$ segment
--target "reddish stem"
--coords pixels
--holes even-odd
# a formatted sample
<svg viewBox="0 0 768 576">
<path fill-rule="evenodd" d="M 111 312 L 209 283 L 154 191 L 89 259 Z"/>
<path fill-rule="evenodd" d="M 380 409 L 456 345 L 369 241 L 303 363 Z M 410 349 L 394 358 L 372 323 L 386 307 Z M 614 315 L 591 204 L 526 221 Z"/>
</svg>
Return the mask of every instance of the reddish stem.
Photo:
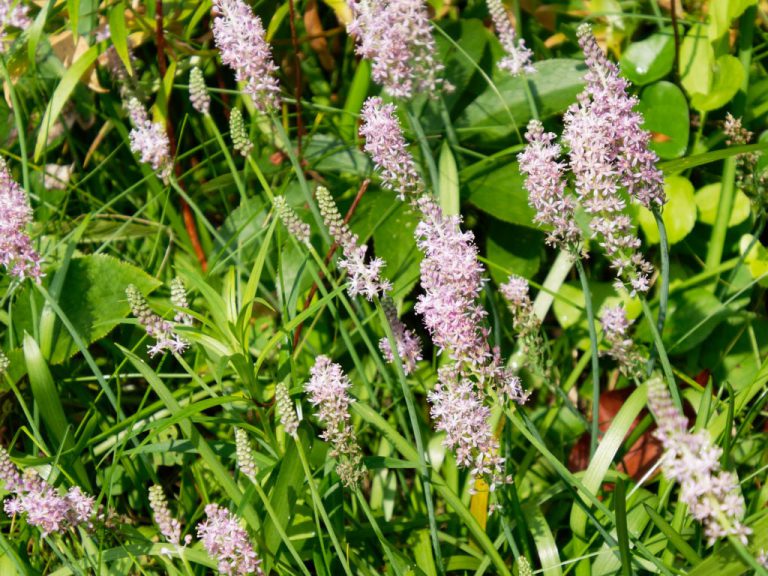
<svg viewBox="0 0 768 576">
<path fill-rule="evenodd" d="M 304 133 L 304 129 L 301 100 L 303 89 L 303 85 L 298 37 L 295 23 L 296 17 L 294 0 L 289 0 L 289 19 L 291 39 L 294 55 L 294 67 L 296 88 L 295 92 L 297 121 L 297 154 L 300 164 L 302 157 L 302 137 Z"/>
</svg>

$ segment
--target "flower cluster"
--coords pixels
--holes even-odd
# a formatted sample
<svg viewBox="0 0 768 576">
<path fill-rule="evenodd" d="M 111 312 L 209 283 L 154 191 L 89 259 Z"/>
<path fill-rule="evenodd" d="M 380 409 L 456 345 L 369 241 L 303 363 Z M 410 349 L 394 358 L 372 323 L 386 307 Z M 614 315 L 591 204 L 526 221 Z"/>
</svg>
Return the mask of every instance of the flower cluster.
<svg viewBox="0 0 768 576">
<path fill-rule="evenodd" d="M 154 485 L 150 487 L 148 495 L 150 506 L 153 512 L 153 517 L 161 532 L 168 542 L 177 546 L 181 544 L 181 526 L 179 520 L 173 517 L 169 509 L 167 501 L 162 487 L 158 485 Z M 185 546 L 189 544 L 192 538 L 191 535 L 186 535 L 184 539 Z"/>
<path fill-rule="evenodd" d="M 148 335 L 156 340 L 155 344 L 148 347 L 149 355 L 153 356 L 167 350 L 177 353 L 182 353 L 189 345 L 175 332 L 173 324 L 152 312 L 146 300 L 139 290 L 133 285 L 129 285 L 126 289 L 126 294 L 132 313 L 145 329 Z"/>
<path fill-rule="evenodd" d="M 222 62 L 234 70 L 236 80 L 245 83 L 244 92 L 251 97 L 257 109 L 263 112 L 268 112 L 280 105 L 279 84 L 276 76 L 277 68 L 273 61 L 269 46 L 265 39 L 265 32 L 261 20 L 243 0 L 213 0 L 215 16 L 213 24 L 213 32 L 214 40 L 221 54 Z"/>
<path fill-rule="evenodd" d="M 450 88 L 441 77 L 444 66 L 436 58 L 437 52 L 424 0 L 351 0 L 354 18 L 346 30 L 357 39 L 356 53 L 372 61 L 372 74 L 375 81 L 383 86 L 390 95 L 397 98 L 411 99 L 419 93 L 436 94 L 442 89 Z"/>
<path fill-rule="evenodd" d="M 71 488 L 62 497 L 56 489 L 45 481 L 31 468 L 21 473 L 11 461 L 6 449 L 0 445 L 0 477 L 6 490 L 14 495 L 4 503 L 5 512 L 10 516 L 24 513 L 28 524 L 39 528 L 43 537 L 53 533 L 62 533 L 67 530 L 81 525 L 90 526 L 96 511 L 93 497 L 86 494 L 77 486 Z"/>
<path fill-rule="evenodd" d="M 404 374 L 409 374 L 416 368 L 416 363 L 422 359 L 421 350 L 421 342 L 417 335 L 412 331 L 406 328 L 399 318 L 393 301 L 388 296 L 382 300 L 382 306 L 393 333 L 396 344 L 397 353 L 402 363 Z M 394 363 L 394 358 L 389 340 L 386 336 L 379 341 L 379 347 L 386 360 L 390 363 Z"/>
<path fill-rule="evenodd" d="M 170 286 L 171 292 L 170 299 L 172 304 L 177 310 L 174 319 L 175 323 L 185 326 L 192 326 L 193 322 L 193 318 L 188 312 L 183 311 L 190 308 L 187 297 L 186 289 L 183 282 L 180 278 L 176 277 L 171 281 Z"/>
<path fill-rule="evenodd" d="M 538 370 L 540 374 L 546 377 L 550 376 L 547 361 L 547 346 L 541 332 L 541 322 L 535 313 L 529 293 L 529 284 L 525 278 L 515 275 L 510 275 L 507 282 L 499 287 L 501 293 L 506 300 L 513 319 L 513 326 L 518 335 L 522 350 L 530 366 Z"/>
<path fill-rule="evenodd" d="M 764 170 L 759 170 L 757 165 L 759 154 L 755 153 L 737 154 L 736 184 L 738 188 L 743 191 L 754 199 L 764 197 L 768 186 L 768 173 Z M 727 138 L 726 144 L 736 146 L 749 144 L 754 134 L 743 126 L 741 118 L 736 118 L 727 112 L 724 124 L 724 132 Z"/>
<path fill-rule="evenodd" d="M 342 249 L 344 257 L 339 263 L 339 267 L 347 270 L 349 277 L 348 293 L 353 297 L 362 294 L 369 300 L 380 294 L 387 292 L 392 286 L 386 279 L 381 278 L 380 272 L 385 264 L 382 259 L 376 257 L 366 263 L 367 244 L 358 244 L 358 237 L 353 234 L 341 216 L 329 191 L 324 187 L 317 187 L 316 196 L 321 215 L 325 224 L 329 230 L 330 234 Z"/>
<path fill-rule="evenodd" d="M 381 176 L 384 188 L 395 191 L 400 199 L 404 200 L 406 196 L 415 197 L 423 192 L 423 182 L 418 172 L 413 158 L 409 151 L 399 123 L 395 115 L 395 105 L 385 104 L 379 97 L 370 97 L 365 102 L 361 112 L 362 122 L 359 133 L 365 140 L 364 149 L 371 157 Z"/>
<path fill-rule="evenodd" d="M 244 119 L 241 112 L 238 108 L 232 108 L 229 119 L 230 129 L 230 133 L 235 150 L 239 152 L 243 157 L 247 157 L 253 148 L 253 144 L 248 136 L 245 126 Z"/>
<path fill-rule="evenodd" d="M 590 230 L 606 253 L 617 276 L 617 287 L 627 287 L 632 294 L 647 292 L 650 286 L 651 266 L 637 250 L 641 244 L 627 213 L 624 194 L 649 210 L 665 203 L 662 172 L 656 167 L 657 155 L 649 149 L 650 134 L 642 129 L 642 115 L 633 110 L 638 100 L 627 94 L 628 82 L 619 75 L 618 67 L 609 61 L 598 45 L 588 25 L 582 25 L 578 32 L 579 43 L 585 53 L 587 69 L 585 89 L 564 116 L 563 140 L 568 149 L 568 167 L 573 175 L 573 184 L 579 202 L 590 219 Z M 564 199 L 564 165 L 556 161 L 560 149 L 552 143 L 553 135 L 544 133 L 540 123 L 534 121 L 529 126 L 529 149 L 520 156 L 521 170 L 528 175 L 526 185 L 531 195 L 530 203 L 538 212 L 537 221 L 554 226 L 549 242 L 564 244 L 574 251 L 578 237 L 575 224 L 568 225 L 562 218 L 572 219 L 574 201 Z"/>
<path fill-rule="evenodd" d="M 26 29 L 32 24 L 32 20 L 28 15 L 28 7 L 19 1 L 13 0 L 0 0 L 0 50 L 4 51 L 7 47 L 4 41 L 5 32 L 5 28 L 12 27 L 22 29 Z"/>
<path fill-rule="evenodd" d="M 473 476 L 478 474 L 487 477 L 492 488 L 506 480 L 503 471 L 503 459 L 498 456 L 498 443 L 493 435 L 485 402 L 484 385 L 488 385 L 500 395 L 522 404 L 527 398 L 519 379 L 503 366 L 497 350 L 492 351 L 488 343 L 488 330 L 484 323 L 486 313 L 478 301 L 484 283 L 483 268 L 477 260 L 477 250 L 472 233 L 460 231 L 460 216 L 444 216 L 441 209 L 431 198 L 423 197 L 417 202 L 423 216 L 416 229 L 417 246 L 426 254 L 421 264 L 421 283 L 424 293 L 417 298 L 416 312 L 421 315 L 434 343 L 441 351 L 447 352 L 453 362 L 439 371 L 437 388 L 429 395 L 437 428 L 442 430 L 457 427 L 445 440 L 446 445 L 460 453 L 462 466 L 470 467 Z"/>
<path fill-rule="evenodd" d="M 350 406 L 354 401 L 348 393 L 351 383 L 339 364 L 333 363 L 326 355 L 319 355 L 312 368 L 310 381 L 304 385 L 309 397 L 310 402 L 316 409 L 316 415 L 326 428 L 321 437 L 331 445 L 331 456 L 338 459 L 337 471 L 344 485 L 348 487 L 357 486 L 363 477 L 362 455 L 355 436 L 354 430 L 350 423 Z"/>
<path fill-rule="evenodd" d="M 545 132 L 540 120 L 531 120 L 525 135 L 528 144 L 523 152 L 518 155 L 520 171 L 526 176 L 525 186 L 529 194 L 529 204 L 537 211 L 533 221 L 551 228 L 546 243 L 573 252 L 578 251 L 582 238 L 582 233 L 575 220 L 576 201 L 574 197 L 565 193 L 566 183 L 564 173 L 564 164 L 558 160 L 561 153 L 561 147 L 553 142 L 556 134 Z"/>
<path fill-rule="evenodd" d="M 207 519 L 197 526 L 197 533 L 205 549 L 211 557 L 218 561 L 218 569 L 220 573 L 229 576 L 243 576 L 255 573 L 263 576 L 263 572 L 260 566 L 261 562 L 251 544 L 246 531 L 241 527 L 236 516 L 212 502 L 205 507 Z"/>
<path fill-rule="evenodd" d="M 5 374 L 6 374 L 10 366 L 10 362 L 4 352 L 0 350 L 0 378 Z"/>
<path fill-rule="evenodd" d="M 719 538 L 733 535 L 746 544 L 751 530 L 741 522 L 745 512 L 745 505 L 737 477 L 732 473 L 720 469 L 721 448 L 713 444 L 706 429 L 693 434 L 688 431 L 688 419 L 674 406 L 669 392 L 658 377 L 649 382 L 648 401 L 658 425 L 655 435 L 661 442 L 664 449 L 662 464 L 665 475 L 680 485 L 680 499 L 688 508 L 694 519 L 703 523 L 710 546 Z"/>
<path fill-rule="evenodd" d="M 252 482 L 256 482 L 257 467 L 251 443 L 247 433 L 244 429 L 239 428 L 235 428 L 235 435 L 236 455 L 238 467 L 243 474 L 249 478 Z"/>
<path fill-rule="evenodd" d="M 605 341 L 610 347 L 606 354 L 618 362 L 621 372 L 629 377 L 642 374 L 643 358 L 628 334 L 631 323 L 628 319 L 625 310 L 620 305 L 605 310 L 600 319 Z"/>
<path fill-rule="evenodd" d="M 311 231 L 310 226 L 299 218 L 294 211 L 288 204 L 284 196 L 276 196 L 274 199 L 274 206 L 278 216 L 287 230 L 301 242 L 305 244 L 309 244 Z"/>
<path fill-rule="evenodd" d="M 296 438 L 299 425 L 299 422 L 295 406 L 290 396 L 287 386 L 283 382 L 276 385 L 275 394 L 275 401 L 279 415 L 280 421 L 284 429 L 286 434 Z"/>
<path fill-rule="evenodd" d="M 210 97 L 202 71 L 197 67 L 193 67 L 190 73 L 189 85 L 190 101 L 194 109 L 202 114 L 209 115 L 210 105 Z"/>
<path fill-rule="evenodd" d="M 143 105 L 134 97 L 129 100 L 127 107 L 134 127 L 129 133 L 130 147 L 132 151 L 139 156 L 142 162 L 150 164 L 163 181 L 167 184 L 172 168 L 172 162 L 169 138 L 162 126 L 151 121 Z"/>
<path fill-rule="evenodd" d="M 26 232 L 26 228 L 32 221 L 32 211 L 27 194 L 13 178 L 3 158 L 0 158 L 0 262 L 10 274 L 21 280 L 29 277 L 39 282 L 42 274 L 40 267 L 40 257 L 34 249 L 30 238 Z"/>
<path fill-rule="evenodd" d="M 523 38 L 518 39 L 515 31 L 503 5 L 501 0 L 486 0 L 488 8 L 501 43 L 506 55 L 498 62 L 498 68 L 509 71 L 512 75 L 529 74 L 535 73 L 535 69 L 532 64 L 532 51 L 526 47 Z"/>
</svg>

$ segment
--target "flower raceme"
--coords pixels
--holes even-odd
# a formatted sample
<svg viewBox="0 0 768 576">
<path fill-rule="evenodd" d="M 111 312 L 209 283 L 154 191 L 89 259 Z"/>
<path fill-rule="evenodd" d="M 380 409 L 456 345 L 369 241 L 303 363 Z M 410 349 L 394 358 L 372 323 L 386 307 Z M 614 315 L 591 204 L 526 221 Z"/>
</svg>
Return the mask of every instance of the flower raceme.
<svg viewBox="0 0 768 576">
<path fill-rule="evenodd" d="M 523 39 L 518 38 L 501 0 L 487 0 L 487 5 L 502 46 L 506 54 L 498 63 L 498 67 L 509 72 L 514 76 L 525 74 L 532 74 L 536 71 L 531 62 L 532 56 L 531 50 L 527 48 Z"/>
<path fill-rule="evenodd" d="M 244 576 L 252 574 L 263 576 L 263 572 L 260 566 L 261 562 L 249 540 L 247 532 L 241 527 L 237 516 L 216 504 L 212 503 L 205 507 L 207 519 L 197 526 L 197 533 L 207 553 L 218 562 L 218 569 L 220 573 L 229 576 Z"/>
<path fill-rule="evenodd" d="M 588 25 L 584 25 L 578 30 L 579 43 L 585 53 L 587 69 L 585 89 L 564 116 L 563 140 L 568 152 L 568 163 L 559 161 L 560 147 L 553 144 L 554 134 L 544 132 L 541 122 L 531 121 L 526 135 L 529 145 L 519 157 L 521 173 L 525 173 L 530 205 L 537 211 L 536 222 L 553 226 L 548 241 L 576 253 L 581 237 L 573 217 L 577 200 L 589 218 L 590 232 L 606 253 L 617 276 L 617 286 L 627 287 L 631 293 L 646 293 L 650 287 L 651 266 L 638 251 L 640 243 L 629 216 L 625 213 L 627 198 L 649 209 L 663 205 L 665 201 L 662 172 L 656 167 L 657 155 L 649 149 L 650 134 L 642 129 L 642 114 L 633 111 L 638 99 L 627 94 L 628 82 L 620 77 L 618 67 L 609 61 L 598 45 Z M 575 198 L 566 194 L 568 170 L 572 176 Z"/>
<path fill-rule="evenodd" d="M 331 361 L 329 357 L 320 355 L 311 370 L 311 378 L 305 385 L 305 389 L 309 396 L 310 403 L 315 407 L 318 420 L 326 427 L 321 436 L 331 447 L 330 455 L 338 460 L 337 471 L 344 485 L 348 487 L 356 487 L 363 478 L 362 455 L 350 422 L 350 406 L 354 401 L 349 394 L 350 380 L 339 365 Z"/>
<path fill-rule="evenodd" d="M 21 473 L 11 461 L 6 449 L 0 445 L 0 477 L 6 490 L 12 494 L 11 498 L 5 501 L 4 510 L 9 516 L 25 515 L 28 524 L 39 528 L 43 537 L 56 533 L 62 533 L 69 529 L 82 525 L 89 527 L 96 514 L 94 497 L 85 494 L 78 486 L 71 488 L 63 495 L 54 487 L 41 478 L 34 469 L 30 468 Z"/>
<path fill-rule="evenodd" d="M 419 93 L 437 95 L 442 89 L 452 89 L 440 76 L 445 66 L 436 59 L 437 49 L 432 33 L 426 6 L 424 0 L 352 0 L 351 5 L 354 17 L 346 29 L 357 40 L 356 53 L 372 62 L 372 75 L 374 80 L 383 86 L 389 95 L 396 98 L 411 99 Z"/>
<path fill-rule="evenodd" d="M 330 234 L 342 249 L 344 258 L 339 262 L 339 267 L 346 270 L 349 275 L 349 281 L 348 291 L 351 296 L 363 295 L 370 301 L 378 295 L 382 295 L 391 289 L 389 281 L 381 277 L 381 270 L 385 264 L 381 258 L 374 258 L 366 262 L 367 246 L 359 243 L 357 235 L 353 234 L 343 219 L 330 193 L 326 187 L 317 187 L 316 194 L 319 209 L 324 222 L 328 228 Z"/>
<path fill-rule="evenodd" d="M 736 536 L 746 545 L 751 529 L 742 523 L 745 510 L 745 505 L 737 477 L 733 473 L 721 470 L 720 462 L 723 450 L 712 442 L 706 429 L 695 433 L 688 431 L 688 420 L 674 405 L 668 390 L 658 377 L 649 382 L 648 398 L 650 407 L 658 424 L 655 434 L 663 445 L 662 467 L 666 476 L 680 485 L 680 501 L 687 505 L 693 518 L 704 524 L 704 531 L 710 545 L 723 536 Z"/>
<path fill-rule="evenodd" d="M 131 151 L 138 155 L 142 162 L 149 164 L 162 180 L 167 184 L 172 170 L 172 162 L 169 138 L 162 126 L 151 121 L 145 108 L 137 98 L 133 97 L 128 101 L 127 108 L 134 128 L 130 131 L 129 136 Z"/>
<path fill-rule="evenodd" d="M 156 344 L 148 346 L 149 355 L 154 356 L 165 351 L 170 351 L 176 353 L 182 353 L 189 344 L 175 332 L 174 324 L 160 317 L 151 310 L 146 300 L 139 290 L 133 285 L 129 285 L 126 289 L 126 294 L 132 313 L 145 329 L 148 335 L 156 340 Z"/>
<path fill-rule="evenodd" d="M 381 98 L 371 97 L 366 100 L 361 113 L 362 121 L 359 133 L 365 140 L 364 151 L 369 154 L 381 176 L 383 187 L 396 192 L 402 201 L 407 197 L 414 198 L 424 191 L 423 181 L 417 170 L 414 160 L 408 149 L 401 127 L 396 117 L 394 104 L 384 104 Z"/>
<path fill-rule="evenodd" d="M 32 246 L 32 242 L 26 231 L 27 226 L 31 223 L 33 214 L 27 194 L 24 190 L 13 178 L 4 159 L 0 157 L 0 264 L 13 276 L 20 280 L 31 278 L 38 283 L 43 275 L 40 266 L 40 257 Z"/>
<path fill-rule="evenodd" d="M 280 102 L 278 81 L 276 77 L 277 67 L 273 61 L 270 49 L 265 39 L 265 31 L 261 20 L 243 0 L 214 0 L 213 5 L 214 11 L 213 34 L 215 43 L 220 51 L 222 62 L 234 70 L 236 80 L 245 84 L 244 92 L 251 97 L 257 109 L 262 112 L 268 112 L 279 106 Z"/>
</svg>

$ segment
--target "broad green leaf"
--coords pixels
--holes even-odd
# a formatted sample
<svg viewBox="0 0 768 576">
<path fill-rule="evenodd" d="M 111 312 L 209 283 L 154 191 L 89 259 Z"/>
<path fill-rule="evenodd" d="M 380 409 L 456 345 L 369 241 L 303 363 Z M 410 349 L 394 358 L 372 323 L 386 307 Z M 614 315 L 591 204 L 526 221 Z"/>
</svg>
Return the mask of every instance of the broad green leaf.
<svg viewBox="0 0 768 576">
<path fill-rule="evenodd" d="M 66 72 L 55 90 L 44 115 L 39 125 L 40 126 L 34 152 L 34 161 L 39 161 L 44 150 L 49 133 L 67 101 L 81 78 L 94 63 L 99 54 L 98 46 L 92 46 L 75 61 Z"/>
<path fill-rule="evenodd" d="M 695 200 L 699 213 L 699 220 L 705 224 L 714 225 L 720 204 L 721 188 L 721 183 L 717 182 L 705 186 L 698 190 L 695 195 Z M 751 212 L 751 203 L 749 199 L 741 190 L 737 190 L 735 195 L 733 208 L 728 226 L 733 227 L 745 221 L 749 216 Z"/>
<path fill-rule="evenodd" d="M 736 57 L 726 54 L 718 58 L 714 65 L 714 76 L 710 88 L 704 93 L 691 92 L 691 103 L 693 107 L 701 111 L 709 111 L 718 109 L 731 101 L 741 86 L 745 73 L 742 64 Z"/>
<path fill-rule="evenodd" d="M 291 521 L 291 511 L 295 506 L 298 495 L 295 487 L 302 484 L 304 477 L 303 469 L 299 458 L 295 443 L 291 442 L 280 462 L 280 469 L 275 480 L 273 488 L 269 496 L 271 504 L 277 518 L 284 529 L 289 528 Z M 275 521 L 270 517 L 265 520 L 264 529 L 264 537 L 267 547 L 272 554 L 276 553 L 281 543 L 282 538 L 275 526 Z"/>
<path fill-rule="evenodd" d="M 486 255 L 490 262 L 489 271 L 495 282 L 499 283 L 506 282 L 510 273 L 528 278 L 532 278 L 538 271 L 540 267 L 545 235 L 541 232 L 528 228 L 515 225 L 506 224 L 491 218 L 487 228 L 486 247 Z"/>
<path fill-rule="evenodd" d="M 531 228 L 540 229 L 533 221 L 536 212 L 528 205 L 528 194 L 524 187 L 524 177 L 520 172 L 517 162 L 507 162 L 497 167 L 489 166 L 488 170 L 477 172 L 462 184 L 469 201 L 481 210 L 500 220 L 510 223 Z"/>
<path fill-rule="evenodd" d="M 643 40 L 631 43 L 627 49 L 622 55 L 620 61 L 622 74 L 635 84 L 640 86 L 645 85 L 665 77 L 671 72 L 674 64 L 674 36 L 670 28 L 651 35 Z"/>
<path fill-rule="evenodd" d="M 52 452 L 71 450 L 75 446 L 74 437 L 74 426 L 70 426 L 61 401 L 61 397 L 57 389 L 47 363 L 40 350 L 37 343 L 29 334 L 25 333 L 23 341 L 24 354 L 31 390 L 41 417 L 50 435 L 51 442 L 50 447 Z M 82 461 L 78 458 L 74 458 L 70 463 L 79 482 L 85 489 L 90 490 L 90 482 Z M 74 454 L 68 454 L 67 460 L 73 459 Z"/>
<path fill-rule="evenodd" d="M 710 41 L 714 42 L 724 35 L 729 29 L 733 20 L 738 17 L 750 6 L 757 4 L 757 0 L 711 0 L 708 7 L 710 18 L 708 28 L 708 36 Z"/>
<path fill-rule="evenodd" d="M 460 203 L 459 190 L 459 177 L 455 159 L 447 140 L 444 140 L 441 149 L 439 160 L 439 188 L 440 204 L 445 215 L 455 215 L 459 214 Z"/>
<path fill-rule="evenodd" d="M 739 242 L 740 252 L 744 257 L 744 261 L 748 266 L 749 271 L 754 279 L 761 278 L 760 285 L 764 286 L 768 286 L 768 276 L 764 277 L 768 272 L 768 250 L 757 240 L 750 234 L 744 234 Z"/>
<path fill-rule="evenodd" d="M 59 305 L 64 313 L 71 322 L 84 343 L 90 344 L 105 336 L 123 320 L 131 312 L 125 294 L 125 288 L 132 283 L 145 295 L 157 288 L 161 283 L 138 268 L 107 255 L 90 255 L 70 260 L 69 269 L 62 287 Z M 68 332 L 59 325 L 55 338 L 55 343 L 50 360 L 52 364 L 59 364 L 75 354 L 78 349 Z M 28 304 L 17 307 L 18 311 L 14 319 L 14 326 L 17 332 L 32 331 L 33 322 Z M 30 297 L 40 298 L 28 289 L 21 294 L 20 303 L 28 302 Z"/>
<path fill-rule="evenodd" d="M 600 487 L 608 470 L 632 425 L 639 414 L 645 408 L 648 386 L 643 385 L 635 389 L 615 416 L 609 428 L 600 441 L 598 448 L 590 462 L 582 481 L 584 488 L 593 494 L 598 495 Z M 587 514 L 581 507 L 574 503 L 570 517 L 570 526 L 573 532 L 582 539 L 585 535 L 587 520 Z"/>
<path fill-rule="evenodd" d="M 419 266 L 423 256 L 416 246 L 414 232 L 419 220 L 418 214 L 403 203 L 399 203 L 396 207 L 376 228 L 373 235 L 375 252 L 377 256 L 382 258 L 387 264 L 383 274 L 393 283 L 393 290 L 396 295 L 405 295 L 412 289 L 418 280 Z M 396 201 L 390 192 L 379 194 L 373 209 L 383 215 L 386 208 Z"/>
<path fill-rule="evenodd" d="M 708 94 L 712 84 L 714 61 L 714 53 L 701 24 L 692 26 L 682 43 L 679 58 L 679 72 L 682 85 L 689 94 Z"/>
<path fill-rule="evenodd" d="M 669 82 L 663 81 L 648 86 L 642 93 L 638 109 L 644 116 L 644 128 L 653 134 L 650 146 L 663 159 L 677 158 L 684 155 L 688 146 L 690 123 L 689 111 L 687 101 L 681 90 L 675 85 Z"/>
<path fill-rule="evenodd" d="M 524 82 L 529 82 L 541 117 L 546 118 L 562 113 L 574 100 L 583 87 L 584 66 L 582 61 L 563 59 L 552 59 L 539 62 L 536 66 L 537 73 L 526 78 L 514 77 L 505 73 L 494 77 L 496 89 L 489 87 L 459 114 L 454 124 L 461 140 L 486 148 L 495 143 L 523 133 L 531 115 Z"/>
<path fill-rule="evenodd" d="M 124 64 L 129 75 L 133 74 L 129 50 L 125 17 L 125 7 L 122 1 L 112 7 L 109 13 L 109 24 L 110 36 L 113 44 L 118 55 Z"/>
<path fill-rule="evenodd" d="M 663 336 L 664 341 L 670 354 L 682 354 L 692 349 L 706 339 L 723 319 L 727 315 L 731 314 L 730 310 L 722 305 L 718 299 L 707 288 L 695 288 L 684 292 L 676 293 L 670 296 L 667 320 Z"/>
<path fill-rule="evenodd" d="M 664 189 L 668 202 L 663 206 L 662 218 L 666 228 L 669 244 L 675 244 L 685 238 L 692 230 L 696 221 L 696 205 L 693 184 L 687 179 L 680 176 L 669 176 L 665 178 Z M 655 244 L 661 241 L 653 213 L 641 206 L 638 210 L 638 219 L 648 242 Z"/>
<path fill-rule="evenodd" d="M 356 137 L 356 124 L 360 111 L 367 96 L 371 80 L 371 65 L 369 60 L 362 59 L 356 69 L 348 92 L 344 104 L 343 113 L 338 120 L 339 132 L 343 140 L 349 142 L 354 142 Z M 340 3 L 346 6 L 346 3 Z M 311 142 L 315 141 L 314 137 Z"/>
</svg>

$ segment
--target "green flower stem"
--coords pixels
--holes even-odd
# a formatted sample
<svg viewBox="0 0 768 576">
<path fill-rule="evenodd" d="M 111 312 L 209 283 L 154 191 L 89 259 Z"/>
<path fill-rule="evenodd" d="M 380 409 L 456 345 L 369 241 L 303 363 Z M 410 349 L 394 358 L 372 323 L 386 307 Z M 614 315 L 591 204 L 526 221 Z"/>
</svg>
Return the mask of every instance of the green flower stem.
<svg viewBox="0 0 768 576">
<path fill-rule="evenodd" d="M 300 568 L 302 573 L 306 576 L 311 576 L 311 574 L 282 526 L 281 522 L 262 487 L 257 481 L 250 482 L 254 487 L 266 510 L 283 542 L 291 555 Z"/>
<path fill-rule="evenodd" d="M 402 575 L 402 573 L 399 569 L 398 564 L 391 549 L 391 545 L 384 536 L 376 519 L 359 488 L 355 488 L 354 492 L 374 532 L 381 544 L 391 567 L 398 576 Z"/>
<path fill-rule="evenodd" d="M 721 264 L 728 225 L 730 219 L 735 197 L 735 180 L 737 161 L 735 157 L 725 159 L 722 180 L 720 202 L 709 243 L 705 264 L 705 269 L 710 270 Z M 717 286 L 717 276 L 712 285 L 713 291 Z"/>
<path fill-rule="evenodd" d="M 682 413 L 683 409 L 680 395 L 668 356 L 651 310 L 646 300 L 641 297 L 641 302 L 644 314 L 652 334 L 656 351 L 660 360 L 664 374 L 666 380 L 673 400 L 678 410 Z"/>
<path fill-rule="evenodd" d="M 393 353 L 394 363 L 405 401 L 415 442 L 418 455 L 419 471 L 424 488 L 425 499 L 429 518 L 430 533 L 437 566 L 440 574 L 444 573 L 442 562 L 442 558 L 431 488 L 431 483 L 425 457 L 425 451 L 412 390 L 408 385 L 400 357 L 397 351 L 397 343 L 392 330 L 381 303 L 377 297 L 376 306 L 387 338 Z"/>
<path fill-rule="evenodd" d="M 417 116 L 412 111 L 408 106 L 404 107 L 410 126 L 416 134 L 422 153 L 423 158 L 427 166 L 432 186 L 432 192 L 434 197 L 439 197 L 439 173 L 425 133 L 421 124 Z"/>
<path fill-rule="evenodd" d="M 5 84 L 8 88 L 14 112 L 13 114 L 18 137 L 22 166 L 22 172 L 23 186 L 26 192 L 30 194 L 29 170 L 25 128 L 21 116 L 21 109 L 15 89 L 15 83 L 12 81 L 3 56 L 0 56 L 0 72 L 5 80 Z"/>
<path fill-rule="evenodd" d="M 590 458 L 593 457 L 597 448 L 599 431 L 599 408 L 600 392 L 599 363 L 598 356 L 599 354 L 594 312 L 590 288 L 586 274 L 581 259 L 576 259 L 576 265 L 581 282 L 585 300 L 585 304 L 590 342 L 592 373 L 592 414 L 590 448 Z"/>
<path fill-rule="evenodd" d="M 295 442 L 310 490 L 313 501 L 327 529 L 338 558 L 347 576 L 353 576 L 343 549 L 336 534 L 332 523 L 329 517 L 316 486 L 314 480 L 304 448 L 302 443 L 298 438 Z"/>
<path fill-rule="evenodd" d="M 241 203 L 244 203 L 247 199 L 247 192 L 245 186 L 227 146 L 218 127 L 209 114 L 204 114 L 204 121 L 206 126 L 214 135 L 224 156 L 239 192 L 241 197 Z"/>
<path fill-rule="evenodd" d="M 653 213 L 659 233 L 660 240 L 661 262 L 661 283 L 659 297 L 659 311 L 656 324 L 658 332 L 661 336 L 665 324 L 668 306 L 670 275 L 669 264 L 669 246 L 666 228 L 658 208 L 654 207 Z M 655 362 L 655 356 L 651 355 L 647 364 L 647 374 L 650 375 L 653 370 Z"/>
</svg>

